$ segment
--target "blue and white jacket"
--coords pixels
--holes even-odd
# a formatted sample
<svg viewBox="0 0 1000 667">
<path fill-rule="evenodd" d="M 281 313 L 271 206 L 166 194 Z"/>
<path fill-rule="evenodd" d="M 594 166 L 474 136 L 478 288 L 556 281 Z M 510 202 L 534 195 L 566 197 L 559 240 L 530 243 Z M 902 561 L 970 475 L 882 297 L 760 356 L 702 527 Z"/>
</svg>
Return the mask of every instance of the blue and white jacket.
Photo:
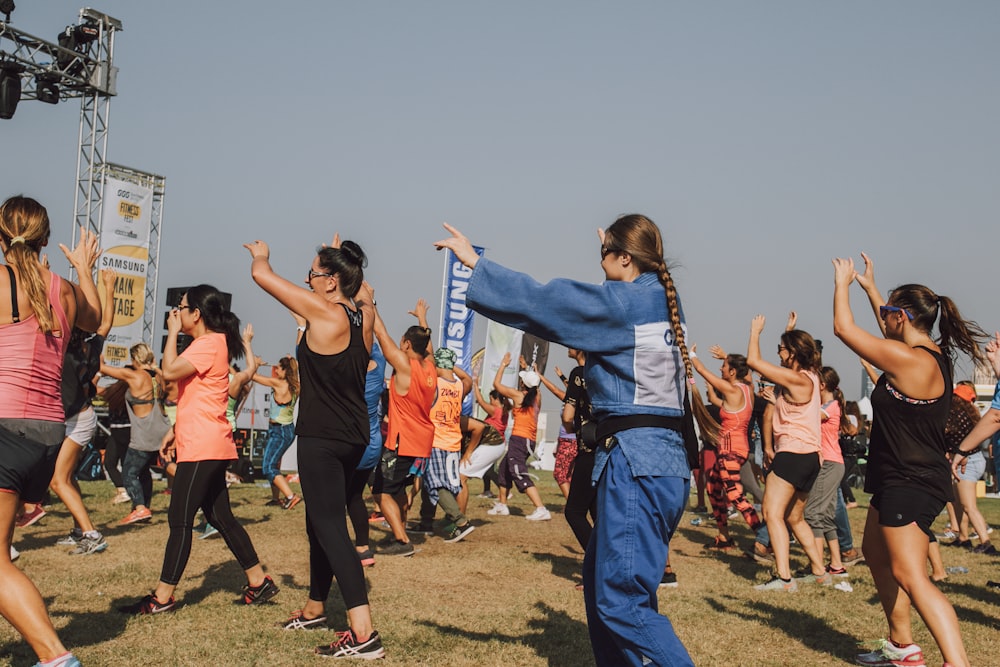
<svg viewBox="0 0 1000 667">
<path fill-rule="evenodd" d="M 683 416 L 684 376 L 682 360 L 669 320 L 663 287 L 654 273 L 642 273 L 634 282 L 608 281 L 600 285 L 557 279 L 542 285 L 526 274 L 513 271 L 480 257 L 470 279 L 466 302 L 470 308 L 493 320 L 557 343 L 587 352 L 585 375 L 595 417 L 600 420 L 613 416 L 640 414 Z M 665 436 L 658 446 L 629 443 L 620 437 L 620 444 L 634 476 L 686 476 L 690 474 L 680 433 L 665 430 Z M 599 448 L 595 462 L 594 480 L 599 479 L 607 453 Z"/>
</svg>

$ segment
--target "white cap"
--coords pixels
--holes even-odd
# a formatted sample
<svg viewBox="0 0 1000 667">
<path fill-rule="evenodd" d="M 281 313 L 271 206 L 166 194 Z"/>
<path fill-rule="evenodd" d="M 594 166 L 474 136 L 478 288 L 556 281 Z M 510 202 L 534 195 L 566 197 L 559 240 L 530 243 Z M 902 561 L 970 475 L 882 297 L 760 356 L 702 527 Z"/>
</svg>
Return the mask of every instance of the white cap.
<svg viewBox="0 0 1000 667">
<path fill-rule="evenodd" d="M 529 389 L 538 387 L 540 383 L 540 378 L 537 372 L 532 369 L 524 370 L 519 372 L 519 376 L 523 384 Z"/>
</svg>

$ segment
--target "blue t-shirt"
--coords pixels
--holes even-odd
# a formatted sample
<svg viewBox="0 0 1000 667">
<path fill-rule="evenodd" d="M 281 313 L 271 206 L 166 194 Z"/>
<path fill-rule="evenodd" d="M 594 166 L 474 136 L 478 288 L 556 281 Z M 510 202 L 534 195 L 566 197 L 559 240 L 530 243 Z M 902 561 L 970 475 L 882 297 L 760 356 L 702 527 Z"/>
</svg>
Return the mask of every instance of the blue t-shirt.
<svg viewBox="0 0 1000 667">
<path fill-rule="evenodd" d="M 991 405 L 991 409 L 1000 410 L 1000 381 L 998 381 L 995 390 L 994 396 Z"/>
<path fill-rule="evenodd" d="M 373 340 L 370 359 L 376 363 L 375 367 L 366 373 L 365 398 L 368 410 L 370 429 L 370 440 L 365 452 L 357 467 L 358 470 L 372 470 L 380 459 L 382 447 L 380 401 L 384 386 L 385 380 L 386 359 L 377 342 Z"/>
</svg>

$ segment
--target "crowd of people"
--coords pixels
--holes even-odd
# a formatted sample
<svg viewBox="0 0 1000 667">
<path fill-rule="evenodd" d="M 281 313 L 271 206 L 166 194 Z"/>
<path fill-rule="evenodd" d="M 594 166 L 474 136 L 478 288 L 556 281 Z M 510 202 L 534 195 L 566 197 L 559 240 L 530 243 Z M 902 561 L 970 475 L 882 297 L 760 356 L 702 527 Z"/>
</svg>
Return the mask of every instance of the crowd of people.
<svg viewBox="0 0 1000 667">
<path fill-rule="evenodd" d="M 678 583 L 669 561 L 669 543 L 689 503 L 693 471 L 699 512 L 707 493 L 717 533 L 705 550 L 726 552 L 738 548 L 728 522 L 741 516 L 755 537 L 745 554 L 773 569 L 774 577 L 755 590 L 794 593 L 807 585 L 839 585 L 864 553 L 888 622 L 888 636 L 875 650 L 856 656 L 859 665 L 924 665 L 923 651 L 912 641 L 911 608 L 917 609 L 950 667 L 968 666 L 957 615 L 933 580 L 945 576 L 932 523 L 948 505 L 954 542 L 988 556 L 996 553 L 976 500 L 975 484 L 986 467 L 979 445 L 1000 431 L 1000 393 L 982 418 L 974 406 L 975 388 L 953 380 L 956 352 L 989 364 L 1000 376 L 1000 333 L 991 339 L 948 298 L 911 283 L 881 296 L 869 256 L 859 272 L 851 260 L 834 259 L 834 332 L 869 368 L 876 382 L 871 426 L 843 395 L 837 370 L 823 364 L 821 345 L 790 316 L 772 364 L 760 351 L 766 320 L 752 319 L 746 355 L 709 348 L 721 367 L 713 373 L 689 342 L 681 301 L 666 263 L 660 229 L 645 215 L 625 215 L 599 233 L 602 285 L 562 280 L 544 284 L 478 255 L 467 238 L 451 225 L 436 247 L 448 249 L 471 270 L 467 306 L 494 320 L 567 347 L 576 367 L 557 384 L 520 358 L 516 387 L 502 381 L 514 358 L 505 355 L 485 396 L 482 378 L 467 375 L 450 349 L 435 349 L 423 299 L 409 312 L 417 321 L 397 338 L 388 332 L 364 273 L 369 258 L 357 244 L 337 237 L 316 252 L 303 285 L 275 273 L 265 241 L 247 242 L 253 282 L 293 314 L 297 327 L 296 350 L 264 375 L 252 348 L 253 327 L 242 326 L 216 287 L 190 287 L 168 315 L 166 347 L 158 364 L 147 344 L 134 345 L 126 368 L 105 364 L 99 353 L 112 322 L 115 274 L 102 271 L 103 301 L 94 276 L 99 241 L 85 229 L 75 249 L 60 246 L 80 279 L 76 285 L 50 272 L 40 253 L 51 233 L 45 207 L 27 197 L 11 197 L 0 208 L 0 239 L 10 300 L 0 299 L 0 448 L 0 610 L 47 667 L 72 667 L 81 663 L 59 640 L 40 593 L 14 562 L 13 529 L 39 520 L 49 487 L 73 515 L 74 527 L 60 543 L 77 555 L 100 554 L 109 544 L 90 519 L 72 472 L 97 427 L 92 401 L 102 391 L 112 426 L 104 461 L 119 502 L 132 504 L 122 526 L 151 520 L 152 467 L 160 458 L 172 483 L 160 577 L 150 593 L 118 609 L 125 614 L 170 613 L 192 548 L 196 514 L 204 513 L 205 534 L 220 534 L 247 577 L 240 600 L 249 606 L 268 602 L 280 592 L 230 505 L 228 470 L 236 459 L 235 418 L 252 382 L 271 389 L 272 403 L 262 469 L 273 493 L 269 503 L 288 511 L 303 504 L 309 549 L 309 593 L 301 609 L 277 625 L 290 631 L 329 627 L 326 605 L 335 580 L 346 607 L 348 626 L 315 651 L 325 657 L 375 659 L 385 656 L 364 576 L 377 557 L 412 557 L 414 533 L 433 533 L 440 506 L 446 543 L 465 541 L 477 527 L 468 517 L 469 479 L 499 487 L 490 517 L 510 516 L 509 495 L 520 491 L 533 504 L 528 521 L 552 520 L 527 464 L 537 446 L 542 385 L 563 404 L 553 476 L 565 498 L 565 521 L 584 551 L 582 588 L 593 654 L 598 665 L 688 665 L 694 663 L 659 604 L 658 590 Z M 846 508 L 858 505 L 848 482 L 865 447 L 869 446 L 864 490 L 871 495 L 861 551 L 854 544 Z M 854 321 L 848 290 L 855 281 L 864 291 L 883 335 L 874 336 Z M 300 496 L 279 465 L 294 438 L 297 443 Z M 792 536 L 810 565 L 792 572 Z M 385 522 L 389 534 L 377 543 L 370 539 L 369 522 Z M 463 400 L 472 396 L 486 418 L 462 414 Z M 367 486 L 378 504 L 371 516 L 364 497 Z M 193 341 L 181 351 L 176 342 L 183 332 Z M 115 381 L 98 391 L 99 375 Z"/>
</svg>

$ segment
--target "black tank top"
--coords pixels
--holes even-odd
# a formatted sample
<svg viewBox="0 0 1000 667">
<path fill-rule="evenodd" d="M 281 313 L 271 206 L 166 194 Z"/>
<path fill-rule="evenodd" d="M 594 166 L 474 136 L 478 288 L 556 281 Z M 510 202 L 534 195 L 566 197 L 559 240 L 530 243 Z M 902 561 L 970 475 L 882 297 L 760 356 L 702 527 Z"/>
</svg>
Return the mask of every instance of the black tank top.
<svg viewBox="0 0 1000 667">
<path fill-rule="evenodd" d="M 951 468 L 946 456 L 945 426 L 951 407 L 952 379 L 949 364 L 942 354 L 920 346 L 937 360 L 944 381 L 945 393 L 935 400 L 917 400 L 907 397 L 889 384 L 884 374 L 880 377 L 872 394 L 873 420 L 865 492 L 876 493 L 889 487 L 907 487 L 921 490 L 942 501 L 950 501 L 952 497 Z"/>
<path fill-rule="evenodd" d="M 369 428 L 367 406 L 364 395 L 369 353 L 365 346 L 362 331 L 362 311 L 353 311 L 342 304 L 350 324 L 350 343 L 343 352 L 331 355 L 321 355 L 308 348 L 308 331 L 303 336 L 297 348 L 301 387 L 298 416 L 295 432 L 298 436 L 329 439 L 365 447 L 369 441 Z"/>
</svg>

